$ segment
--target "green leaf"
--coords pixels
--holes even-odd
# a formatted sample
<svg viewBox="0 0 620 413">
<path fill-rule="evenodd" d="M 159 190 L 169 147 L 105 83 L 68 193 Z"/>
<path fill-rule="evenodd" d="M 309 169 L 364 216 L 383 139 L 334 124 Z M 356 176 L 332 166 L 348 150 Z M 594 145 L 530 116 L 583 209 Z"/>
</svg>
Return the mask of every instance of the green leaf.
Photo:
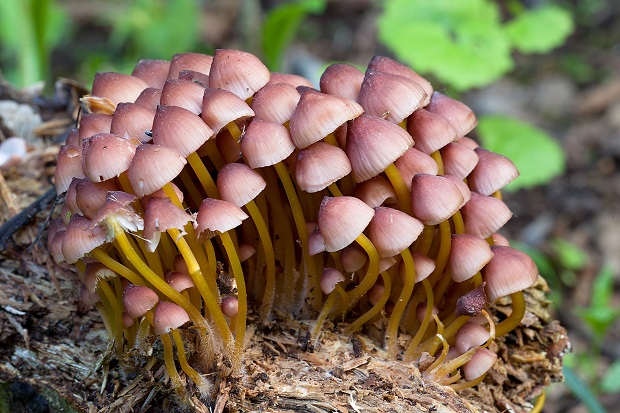
<svg viewBox="0 0 620 413">
<path fill-rule="evenodd" d="M 326 4 L 326 0 L 298 0 L 281 4 L 270 11 L 267 15 L 263 23 L 262 32 L 262 47 L 266 64 L 272 71 L 276 71 L 280 70 L 282 57 L 286 48 L 295 36 L 299 26 L 305 17 L 309 14 L 318 14 L 323 12 Z"/>
<path fill-rule="evenodd" d="M 600 385 L 601 391 L 607 393 L 616 393 L 620 392 L 620 361 L 615 361 L 607 370 L 601 380 Z"/>
<path fill-rule="evenodd" d="M 508 157 L 514 162 L 520 173 L 520 177 L 508 185 L 507 189 L 512 190 L 531 187 L 549 182 L 553 178 L 563 173 L 565 166 L 565 158 L 563 150 L 558 143 L 545 132 L 531 125 L 506 116 L 486 116 L 479 119 L 478 131 L 484 147 Z"/>
<path fill-rule="evenodd" d="M 395 52 L 398 58 L 422 73 L 432 73 L 443 82 L 448 83 L 458 90 L 464 90 L 489 84 L 513 68 L 513 63 L 510 53 L 510 41 L 501 25 L 497 5 L 487 0 L 460 0 L 456 2 L 452 0 L 387 0 L 384 4 L 384 10 L 378 21 L 379 40 Z"/>
<path fill-rule="evenodd" d="M 591 413 L 606 413 L 606 411 L 589 388 L 575 373 L 572 369 L 565 365 L 563 368 L 563 372 L 566 386 L 572 391 L 575 396 L 579 398 Z"/>
<path fill-rule="evenodd" d="M 572 17 L 569 12 L 557 6 L 551 5 L 545 5 L 532 10 L 527 10 L 520 14 L 506 25 L 506 29 L 515 47 L 520 51 L 526 53 L 542 53 L 550 50 L 563 44 L 574 28 Z"/>
<path fill-rule="evenodd" d="M 615 308 L 608 308 L 596 306 L 585 308 L 579 308 L 575 309 L 576 314 L 585 322 L 595 335 L 597 340 L 602 340 L 611 326 L 620 314 L 620 310 Z"/>
<path fill-rule="evenodd" d="M 584 251 L 576 245 L 561 238 L 553 238 L 550 243 L 553 250 L 557 256 L 559 262 L 562 267 L 573 270 L 580 270 L 586 265 L 588 257 L 585 251 Z"/>
<path fill-rule="evenodd" d="M 593 286 L 590 305 L 593 307 L 599 307 L 604 308 L 610 305 L 612 301 L 614 286 L 614 274 L 613 269 L 609 266 L 605 266 L 596 277 Z"/>
</svg>

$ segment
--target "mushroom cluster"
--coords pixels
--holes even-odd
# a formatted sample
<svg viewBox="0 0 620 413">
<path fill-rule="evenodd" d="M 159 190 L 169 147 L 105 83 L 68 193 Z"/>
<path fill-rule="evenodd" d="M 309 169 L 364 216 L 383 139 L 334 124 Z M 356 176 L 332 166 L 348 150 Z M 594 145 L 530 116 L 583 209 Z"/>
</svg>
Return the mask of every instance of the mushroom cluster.
<svg viewBox="0 0 620 413">
<path fill-rule="evenodd" d="M 311 343 L 318 346 L 326 320 L 330 319 L 349 332 L 366 331 L 381 339 L 389 357 L 410 362 L 426 357 L 420 368 L 437 382 L 461 389 L 479 384 L 498 356 L 487 347 L 497 337 L 510 333 L 520 322 L 526 310 L 522 290 L 533 284 L 539 274 L 532 260 L 496 232 L 512 217 L 499 190 L 519 175 L 512 161 L 482 148 L 466 135 L 478 124 L 467 105 L 435 91 L 427 80 L 390 58 L 375 56 L 364 73 L 348 64 L 331 64 L 322 75 L 318 91 L 308 80 L 292 74 L 272 73 L 253 55 L 237 50 L 217 50 L 213 56 L 191 53 L 175 55 L 171 60 L 141 60 L 131 74 L 97 73 L 90 96 L 82 98 L 86 112 L 59 152 L 55 180 L 58 194 L 66 194 L 60 217 L 50 226 L 48 244 L 55 261 L 77 265 L 82 278 L 81 303 L 86 308 L 97 305 L 118 354 L 134 349 L 144 349 L 160 338 L 170 382 L 181 396 L 192 386 L 180 377 L 184 374 L 204 396 L 210 394 L 209 374 L 238 375 L 243 369 L 244 336 L 249 318 L 261 325 L 285 317 L 310 320 Z M 511 296 L 512 313 L 500 321 L 484 310 L 501 297 Z"/>
</svg>

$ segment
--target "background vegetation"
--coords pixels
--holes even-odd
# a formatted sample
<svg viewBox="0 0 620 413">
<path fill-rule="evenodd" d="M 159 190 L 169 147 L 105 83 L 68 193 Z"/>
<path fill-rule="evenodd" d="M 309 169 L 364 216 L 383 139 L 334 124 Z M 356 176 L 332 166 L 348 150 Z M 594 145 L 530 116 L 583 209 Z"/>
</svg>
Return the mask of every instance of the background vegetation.
<svg viewBox="0 0 620 413">
<path fill-rule="evenodd" d="M 0 5 L 0 68 L 5 79 L 23 88 L 44 80 L 50 92 L 56 77 L 68 77 L 89 85 L 96 71 L 130 72 L 139 58 L 169 58 L 175 53 L 190 51 L 209 53 L 216 47 L 241 48 L 259 55 L 273 71 L 295 71 L 315 81 L 323 68 L 332 61 L 345 60 L 363 67 L 373 54 L 392 55 L 431 79 L 437 89 L 471 103 L 481 115 L 477 135 L 485 147 L 513 158 L 523 175 L 508 188 L 516 193 L 506 196 L 512 209 L 523 212 L 522 226 L 526 218 L 536 222 L 537 202 L 552 200 L 548 208 L 561 214 L 577 212 L 559 204 L 565 191 L 553 190 L 565 180 L 592 172 L 585 167 L 598 164 L 605 157 L 596 151 L 606 146 L 599 142 L 577 161 L 569 154 L 573 149 L 564 137 L 570 134 L 574 107 L 558 113 L 554 107 L 568 104 L 545 95 L 549 114 L 514 110 L 483 110 L 491 97 L 508 103 L 516 97 L 505 92 L 507 83 L 518 93 L 520 83 L 529 94 L 525 101 L 539 98 L 534 87 L 555 76 L 569 82 L 573 96 L 586 96 L 589 90 L 613 78 L 620 47 L 611 40 L 620 28 L 609 19 L 620 14 L 613 0 L 562 1 L 530 0 L 388 0 L 382 1 L 358 0 L 237 1 L 177 0 L 97 1 L 61 0 L 1 0 Z M 536 260 L 542 273 L 553 288 L 553 296 L 559 315 L 577 337 L 575 353 L 566 359 L 566 387 L 553 388 L 546 411 L 576 411 L 585 408 L 594 413 L 614 409 L 620 387 L 620 362 L 605 340 L 618 335 L 618 268 L 599 250 L 592 232 L 580 238 L 572 235 L 581 228 L 574 217 L 558 230 L 559 219 L 535 238 L 514 227 L 509 235 Z M 584 115 L 607 116 L 606 102 L 600 108 Z M 584 285 L 582 277 L 589 277 L 585 293 L 575 291 Z M 620 158 L 613 154 L 611 163 Z"/>
</svg>

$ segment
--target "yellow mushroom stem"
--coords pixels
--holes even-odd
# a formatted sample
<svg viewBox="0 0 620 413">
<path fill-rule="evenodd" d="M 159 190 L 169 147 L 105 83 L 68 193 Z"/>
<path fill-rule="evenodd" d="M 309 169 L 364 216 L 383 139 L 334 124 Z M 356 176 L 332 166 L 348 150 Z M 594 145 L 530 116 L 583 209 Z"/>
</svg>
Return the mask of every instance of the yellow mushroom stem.
<svg viewBox="0 0 620 413">
<path fill-rule="evenodd" d="M 477 351 L 478 347 L 473 347 L 461 355 L 438 366 L 429 376 L 433 379 L 440 382 L 442 384 L 449 384 L 442 381 L 444 377 L 460 368 L 464 364 L 471 360 L 476 351 Z M 452 377 L 448 380 L 452 381 Z M 427 371 L 431 371 L 430 369 Z"/>
<path fill-rule="evenodd" d="M 328 296 L 318 317 L 317 318 L 314 329 L 312 330 L 311 337 L 311 342 L 313 343 L 318 342 L 320 332 L 325 321 L 333 309 L 335 303 L 337 298 L 342 297 L 340 298 L 346 301 L 347 297 L 346 293 L 340 284 L 337 284 L 332 292 Z"/>
<path fill-rule="evenodd" d="M 397 342 L 398 330 L 402 316 L 411 297 L 415 282 L 415 267 L 412 256 L 409 250 L 405 249 L 400 253 L 405 267 L 405 279 L 403 287 L 389 319 L 386 334 L 388 355 L 392 358 L 396 357 L 398 349 L 397 346 Z"/>
<path fill-rule="evenodd" d="M 427 298 L 425 315 L 420 327 L 407 348 L 403 356 L 403 360 L 406 362 L 410 362 L 414 360 L 418 357 L 418 346 L 422 339 L 425 333 L 430 321 L 434 304 L 434 298 L 431 286 L 427 278 L 421 281 Z M 415 314 L 418 304 L 414 301 L 412 305 L 413 314 Z"/>
<path fill-rule="evenodd" d="M 349 325 L 346 331 L 348 333 L 352 333 L 356 331 L 378 314 L 385 306 L 390 296 L 391 288 L 391 279 L 387 271 L 381 272 L 381 275 L 383 280 L 384 290 L 378 302 L 369 310 Z"/>
<path fill-rule="evenodd" d="M 164 350 L 164 358 L 166 370 L 171 381 L 174 389 L 180 397 L 182 395 L 185 393 L 183 386 L 183 383 L 178 373 L 174 360 L 173 347 L 172 342 L 168 334 L 160 335 L 163 344 Z M 153 320 L 154 316 L 153 312 L 150 310 L 145 313 L 145 317 L 148 321 L 150 325 L 153 325 Z"/>
<path fill-rule="evenodd" d="M 426 371 L 431 373 L 440 366 L 443 362 L 448 353 L 449 349 L 449 345 L 443 336 L 444 327 L 442 322 L 436 315 L 432 315 L 437 325 L 437 330 L 436 337 L 441 341 L 442 345 L 442 352 L 427 369 Z"/>
<path fill-rule="evenodd" d="M 436 175 L 444 175 L 444 170 L 443 161 L 440 153 L 438 150 L 432 153 L 431 152 L 431 156 L 435 161 L 438 167 L 438 174 Z"/>
<path fill-rule="evenodd" d="M 246 325 L 247 307 L 247 295 L 243 271 L 232 239 L 228 232 L 218 234 L 228 256 L 233 275 L 236 282 L 238 301 L 238 311 L 235 332 L 235 350 L 233 360 L 233 371 L 239 372 L 241 365 Z"/>
<path fill-rule="evenodd" d="M 479 377 L 473 380 L 465 382 L 457 383 L 450 385 L 450 386 L 453 390 L 458 391 L 473 387 L 479 384 L 483 381 L 486 376 L 486 372 Z"/>
<path fill-rule="evenodd" d="M 120 304 L 117 300 L 116 296 L 105 280 L 100 280 L 97 284 L 97 289 L 101 291 L 100 297 L 105 307 L 105 301 L 107 301 L 113 316 L 112 330 L 113 334 L 111 337 L 113 337 L 115 342 L 115 347 L 118 355 L 123 352 L 123 330 L 124 330 L 122 314 L 122 308 Z"/>
<path fill-rule="evenodd" d="M 393 187 L 395 191 L 397 196 L 399 209 L 407 214 L 412 215 L 411 199 L 411 195 L 410 191 L 400 173 L 394 164 L 390 163 L 385 169 L 385 173 Z"/>
<path fill-rule="evenodd" d="M 520 291 L 510 295 L 512 302 L 512 311 L 510 315 L 504 320 L 498 324 L 495 325 L 495 334 L 500 337 L 507 334 L 515 329 L 519 325 L 525 314 L 526 306 L 525 299 L 523 293 Z"/>
<path fill-rule="evenodd" d="M 347 293 L 348 297 L 348 303 L 344 303 L 339 308 L 335 315 L 343 314 L 350 310 L 368 290 L 374 286 L 379 274 L 379 268 L 380 262 L 378 253 L 373 243 L 362 233 L 355 240 L 365 251 L 369 258 L 368 268 L 366 274 L 359 284 Z"/>
<path fill-rule="evenodd" d="M 264 220 L 262 215 L 255 202 L 252 200 L 245 205 L 257 229 L 265 257 L 266 272 L 265 289 L 259 312 L 259 316 L 261 320 L 266 321 L 269 319 L 275 298 L 276 280 L 275 259 L 273 245 L 268 228 Z"/>
<path fill-rule="evenodd" d="M 540 413 L 545 403 L 546 398 L 546 394 L 544 390 L 538 398 L 534 406 L 530 412 L 531 413 Z"/>
<path fill-rule="evenodd" d="M 183 340 L 180 333 L 178 329 L 173 329 L 171 333 L 177 348 L 177 356 L 182 369 L 189 378 L 195 383 L 199 390 L 202 395 L 208 395 L 210 386 L 206 379 L 200 375 L 197 371 L 188 364 L 185 352 Z M 165 334 L 166 338 L 169 335 Z"/>
<path fill-rule="evenodd" d="M 200 158 L 196 152 L 193 152 L 187 156 L 187 160 L 191 167 L 194 171 L 203 188 L 209 197 L 211 198 L 220 199 L 219 192 L 214 181 L 209 172 L 206 168 L 203 162 Z"/>
<path fill-rule="evenodd" d="M 313 301 L 312 305 L 317 309 L 321 308 L 322 300 L 322 292 L 319 287 L 320 279 L 320 275 L 315 264 L 314 258 L 310 256 L 308 248 L 308 232 L 306 227 L 306 223 L 298 196 L 294 186 L 286 168 L 282 162 L 277 162 L 274 167 L 283 186 L 288 199 L 301 245 L 302 251 L 303 266 L 308 272 L 310 276 L 310 296 Z"/>
</svg>

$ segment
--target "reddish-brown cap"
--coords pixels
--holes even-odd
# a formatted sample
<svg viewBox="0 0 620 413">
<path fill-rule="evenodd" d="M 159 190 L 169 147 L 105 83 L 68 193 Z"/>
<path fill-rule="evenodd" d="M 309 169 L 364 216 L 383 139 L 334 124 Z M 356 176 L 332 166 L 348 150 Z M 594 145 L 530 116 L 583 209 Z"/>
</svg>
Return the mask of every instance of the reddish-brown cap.
<svg viewBox="0 0 620 413">
<path fill-rule="evenodd" d="M 477 349 L 475 353 L 469 362 L 465 363 L 462 367 L 465 379 L 468 381 L 475 380 L 487 372 L 495 363 L 497 359 L 497 354 L 483 347 Z"/>
<path fill-rule="evenodd" d="M 54 178 L 57 195 L 59 195 L 67 191 L 73 179 L 76 178 L 80 179 L 85 177 L 82 168 L 82 149 L 79 147 L 71 145 L 63 145 L 60 149 L 58 155 L 56 168 L 54 174 Z"/>
<path fill-rule="evenodd" d="M 429 155 L 415 148 L 415 146 L 410 148 L 400 157 L 394 161 L 394 163 L 409 190 L 411 190 L 411 182 L 414 175 L 421 174 L 438 175 L 438 166 L 434 159 Z"/>
<path fill-rule="evenodd" d="M 85 114 L 81 116 L 78 132 L 80 142 L 80 146 L 83 139 L 87 139 L 96 134 L 101 133 L 109 133 L 110 131 L 112 119 L 112 115 L 106 114 Z"/>
<path fill-rule="evenodd" d="M 235 317 L 238 313 L 238 298 L 233 296 L 228 296 L 224 297 L 223 296 L 220 306 L 223 313 L 228 317 Z"/>
<path fill-rule="evenodd" d="M 360 92 L 360 89 L 364 80 L 364 73 L 355 67 L 351 65 L 343 63 L 336 63 L 327 67 L 320 78 L 320 88 L 323 93 L 339 96 L 356 101 Z"/>
<path fill-rule="evenodd" d="M 77 214 L 73 214 L 70 219 L 62 244 L 62 253 L 66 262 L 72 264 L 94 249 L 105 243 L 107 240 L 105 231 L 101 228 L 97 226 L 91 229 L 91 221 L 83 216 Z"/>
<path fill-rule="evenodd" d="M 183 70 L 179 72 L 179 79 L 191 81 L 200 85 L 205 88 L 208 87 L 209 82 L 209 78 L 208 74 L 207 74 L 192 70 Z"/>
<path fill-rule="evenodd" d="M 348 196 L 340 197 L 324 197 L 319 210 L 318 217 L 319 230 L 325 241 L 326 250 L 329 252 L 337 251 L 352 243 L 364 230 L 368 225 L 374 214 L 374 210 L 360 200 L 356 198 Z"/>
<path fill-rule="evenodd" d="M 444 221 L 450 217 L 459 209 L 463 202 L 463 196 L 455 183 L 442 176 L 437 176 L 426 174 L 416 174 L 412 180 L 411 190 L 413 215 L 428 225 L 435 225 Z"/>
<path fill-rule="evenodd" d="M 449 143 L 441 149 L 441 153 L 445 174 L 451 175 L 461 179 L 465 179 L 475 167 L 479 158 L 477 153 L 468 146 L 460 142 L 460 140 L 458 141 Z"/>
<path fill-rule="evenodd" d="M 368 180 L 356 185 L 354 191 L 353 195 L 361 200 L 365 203 L 374 208 L 381 206 L 384 204 L 393 204 L 397 202 L 397 197 L 394 189 L 390 183 L 386 179 L 379 175 Z"/>
<path fill-rule="evenodd" d="M 248 218 L 247 214 L 237 206 L 227 201 L 209 198 L 205 198 L 202 202 L 197 213 L 195 226 L 198 237 L 202 237 L 203 231 L 208 238 L 214 237 L 216 233 L 223 233 L 235 228 L 240 225 L 244 219 Z"/>
<path fill-rule="evenodd" d="M 333 132 L 341 125 L 350 120 L 354 119 L 363 113 L 363 108 L 356 102 L 348 99 L 319 92 L 313 89 L 305 88 L 302 92 L 301 97 L 297 106 L 290 119 L 289 126 L 292 139 L 296 147 L 302 149 L 322 139 L 326 136 Z"/>
<path fill-rule="evenodd" d="M 202 102 L 202 112 L 201 117 L 208 126 L 217 133 L 231 122 L 253 117 L 255 114 L 251 107 L 242 99 L 235 94 L 227 90 L 219 89 L 212 89 L 208 88 L 204 90 Z"/>
<path fill-rule="evenodd" d="M 457 282 L 461 282 L 471 278 L 492 258 L 493 254 L 488 243 L 483 239 L 471 234 L 453 234 L 448 264 L 451 272 L 452 279 Z"/>
<path fill-rule="evenodd" d="M 241 150 L 246 163 L 252 168 L 258 168 L 273 165 L 282 161 L 292 154 L 295 148 L 287 128 L 279 123 L 262 120 L 255 118 L 250 123 L 246 129 L 241 142 Z"/>
<path fill-rule="evenodd" d="M 518 177 L 519 173 L 513 162 L 508 158 L 502 155 L 480 148 L 476 148 L 475 152 L 479 156 L 479 160 L 471 172 L 468 177 L 468 184 L 472 190 L 484 195 L 490 195 L 499 190 Z"/>
<path fill-rule="evenodd" d="M 201 85 L 189 80 L 178 79 L 176 80 L 168 80 L 163 87 L 160 102 L 161 105 L 168 106 L 176 106 L 184 108 L 197 115 L 200 115 L 202 108 L 202 100 L 205 88 Z"/>
<path fill-rule="evenodd" d="M 325 251 L 325 241 L 317 226 L 315 229 L 309 232 L 308 241 L 308 245 L 309 255 L 313 256 L 320 253 Z"/>
<path fill-rule="evenodd" d="M 195 285 L 192 279 L 188 274 L 176 271 L 169 271 L 165 276 L 165 281 L 178 292 L 181 292 L 187 289 L 195 287 Z"/>
<path fill-rule="evenodd" d="M 209 87 L 229 90 L 244 100 L 250 97 L 270 80 L 270 73 L 266 66 L 255 56 L 249 53 L 237 50 L 221 49 L 217 49 L 215 52 L 211 69 L 209 73 Z"/>
<path fill-rule="evenodd" d="M 126 171 L 129 167 L 136 151 L 136 145 L 140 142 L 123 138 L 117 135 L 106 133 L 100 133 L 93 136 L 83 142 L 82 166 L 85 176 L 93 182 L 101 182 L 115 177 Z"/>
<path fill-rule="evenodd" d="M 191 53 L 187 53 L 175 54 L 172 58 L 168 75 L 168 79 L 176 79 L 179 77 L 179 73 L 184 70 L 191 70 L 207 74 L 210 72 L 213 60 L 213 56 L 197 53 Z"/>
<path fill-rule="evenodd" d="M 135 194 L 139 197 L 150 194 L 161 188 L 167 183 L 171 181 L 180 173 L 187 161 L 175 151 L 165 146 L 150 144 L 144 144 L 136 149 L 136 153 L 128 170 L 127 174 Z"/>
<path fill-rule="evenodd" d="M 75 204 L 84 216 L 89 219 L 93 219 L 97 213 L 103 206 L 105 203 L 108 192 L 118 190 L 113 180 L 102 182 L 94 183 L 86 179 L 82 179 L 75 182 Z"/>
<path fill-rule="evenodd" d="M 503 201 L 494 197 L 484 196 L 472 191 L 470 200 L 463 206 L 461 211 L 464 220 L 466 232 L 477 236 L 486 239 L 501 228 L 512 217 L 512 213 Z"/>
<path fill-rule="evenodd" d="M 427 154 L 431 154 L 453 141 L 458 137 L 457 133 L 447 120 L 441 116 L 422 108 L 415 111 L 409 118 L 407 124 L 407 129 L 415 141 L 415 148 Z"/>
<path fill-rule="evenodd" d="M 214 136 L 214 133 L 200 118 L 190 111 L 181 107 L 173 106 L 158 106 L 153 122 L 152 135 L 154 144 L 169 147 L 179 154 L 184 157 L 188 156 L 199 148 L 209 139 Z"/>
<path fill-rule="evenodd" d="M 367 228 L 368 237 L 372 242 L 377 250 L 381 258 L 391 257 L 399 253 L 410 246 L 418 237 L 424 228 L 423 223 L 400 210 L 384 207 L 375 208 L 375 213 Z"/>
<path fill-rule="evenodd" d="M 159 301 L 158 294 L 148 287 L 131 284 L 127 284 L 124 290 L 122 299 L 125 310 L 129 316 L 133 319 L 140 317 L 153 308 Z"/>
<path fill-rule="evenodd" d="M 100 72 L 95 74 L 92 89 L 92 96 L 109 99 L 115 105 L 122 102 L 134 102 L 143 90 L 150 86 L 138 77 L 112 72 Z"/>
<path fill-rule="evenodd" d="M 329 294 L 333 292 L 337 284 L 346 280 L 345 276 L 341 272 L 334 268 L 324 268 L 321 275 L 320 286 L 324 294 Z"/>
<path fill-rule="evenodd" d="M 143 59 L 138 61 L 132 72 L 132 76 L 142 79 L 149 87 L 156 88 L 162 88 L 167 78 L 171 62 L 166 60 L 147 59 Z"/>
<path fill-rule="evenodd" d="M 353 243 L 342 249 L 340 253 L 340 260 L 342 264 L 344 271 L 348 273 L 353 273 L 357 271 L 363 267 L 366 263 L 368 261 L 368 257 L 365 251 L 357 243 Z"/>
<path fill-rule="evenodd" d="M 184 226 L 189 222 L 194 222 L 193 217 L 182 209 L 173 204 L 169 198 L 152 197 L 148 202 L 144 214 L 144 230 L 143 235 L 147 241 L 147 247 L 151 253 L 155 251 L 159 242 L 161 233 L 171 229 L 177 229 L 184 233 Z"/>
<path fill-rule="evenodd" d="M 401 122 L 421 106 L 423 102 L 426 98 L 426 94 L 418 84 L 408 78 L 392 74 L 369 69 L 366 72 L 359 95 L 358 101 L 367 114 L 379 117 L 384 117 L 388 120 L 397 124 Z"/>
<path fill-rule="evenodd" d="M 256 253 L 256 248 L 252 245 L 248 243 L 240 243 L 239 246 L 238 254 L 240 262 L 244 262 L 245 261 L 251 257 Z"/>
<path fill-rule="evenodd" d="M 300 86 L 307 87 L 314 87 L 311 81 L 307 79 L 302 76 L 293 74 L 276 72 L 271 72 L 271 77 L 268 84 L 278 84 L 282 83 L 290 85 L 296 88 Z"/>
<path fill-rule="evenodd" d="M 407 132 L 397 125 L 391 122 L 375 117 L 363 114 L 357 118 L 349 125 L 346 151 L 352 166 L 352 176 L 356 182 L 363 182 L 381 173 L 392 163 L 406 152 L 413 144 L 413 140 Z"/>
<path fill-rule="evenodd" d="M 157 88 L 147 88 L 139 95 L 135 102 L 137 104 L 145 107 L 154 113 L 161 100 L 161 96 L 162 90 Z"/>
<path fill-rule="evenodd" d="M 226 165 L 220 169 L 217 179 L 217 187 L 222 199 L 240 207 L 244 206 L 258 196 L 266 188 L 266 182 L 260 174 L 246 165 L 238 163 L 232 163 Z"/>
<path fill-rule="evenodd" d="M 489 332 L 483 327 L 475 323 L 469 322 L 465 324 L 457 331 L 455 339 L 455 345 L 458 351 L 462 354 L 474 347 L 480 346 L 488 340 L 490 336 Z"/>
<path fill-rule="evenodd" d="M 436 265 L 434 260 L 425 255 L 421 253 L 416 251 L 412 251 L 412 257 L 414 262 L 416 274 L 415 279 L 416 283 L 425 279 L 435 270 Z M 400 267 L 404 270 L 404 265 Z M 402 278 L 404 281 L 404 276 Z"/>
<path fill-rule="evenodd" d="M 487 284 L 485 289 L 490 303 L 501 297 L 506 296 L 525 289 L 533 285 L 536 281 L 538 277 L 538 269 L 532 259 L 526 254 L 520 251 L 510 247 L 500 246 L 493 246 L 491 249 L 493 253 L 493 257 L 482 270 L 482 274 L 484 279 Z"/>
<path fill-rule="evenodd" d="M 303 190 L 310 193 L 314 193 L 324 189 L 338 180 L 348 175 L 351 171 L 351 165 L 345 152 L 341 149 L 321 141 L 319 141 L 299 151 L 297 156 L 296 169 L 296 181 L 299 187 Z"/>
<path fill-rule="evenodd" d="M 408 67 L 390 58 L 376 55 L 370 61 L 367 68 L 374 70 L 398 75 L 409 78 L 418 84 L 424 91 L 426 95 L 426 98 L 422 106 L 426 106 L 430 101 L 433 92 L 433 88 L 430 82 Z"/>
<path fill-rule="evenodd" d="M 150 141 L 151 137 L 146 133 L 152 129 L 154 112 L 146 107 L 135 103 L 120 103 L 117 106 L 111 122 L 110 132 L 125 138 L 134 138 L 142 142 Z"/>
<path fill-rule="evenodd" d="M 259 90 L 253 97 L 251 106 L 255 113 L 256 118 L 276 123 L 282 124 L 288 121 L 291 117 L 300 99 L 300 95 L 297 91 L 294 86 L 286 83 L 269 83 Z"/>
<path fill-rule="evenodd" d="M 463 137 L 468 133 L 476 126 L 478 122 L 472 110 L 462 102 L 451 98 L 438 92 L 434 92 L 430 102 L 425 108 L 430 112 L 439 115 L 447 119 L 456 132 L 458 137 Z"/>
<path fill-rule="evenodd" d="M 155 334 L 162 335 L 179 328 L 184 324 L 190 321 L 190 317 L 184 309 L 178 305 L 167 301 L 160 301 L 154 311 L 153 324 Z"/>
</svg>

